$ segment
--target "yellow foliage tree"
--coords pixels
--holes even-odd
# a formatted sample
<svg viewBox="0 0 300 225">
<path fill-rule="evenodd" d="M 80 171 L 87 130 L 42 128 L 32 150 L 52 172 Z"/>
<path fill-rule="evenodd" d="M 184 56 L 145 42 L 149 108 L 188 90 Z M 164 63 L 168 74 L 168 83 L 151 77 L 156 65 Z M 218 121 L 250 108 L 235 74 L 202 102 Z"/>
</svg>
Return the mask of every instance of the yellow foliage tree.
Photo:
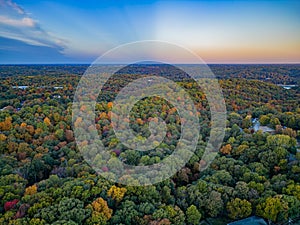
<svg viewBox="0 0 300 225">
<path fill-rule="evenodd" d="M 107 202 L 102 198 L 100 197 L 98 198 L 86 207 L 86 208 L 91 209 L 92 213 L 91 217 L 87 219 L 86 224 L 89 225 L 97 225 L 106 224 L 107 220 L 108 220 L 111 218 L 113 211 L 113 210 L 108 207 Z"/>
<path fill-rule="evenodd" d="M 36 193 L 37 193 L 37 187 L 34 183 L 34 185 L 30 186 L 25 189 L 25 195 L 32 195 Z"/>
<path fill-rule="evenodd" d="M 109 220 L 111 218 L 113 210 L 108 207 L 107 203 L 104 199 L 100 197 L 101 198 L 98 198 L 94 201 L 92 202 L 91 206 L 93 207 L 93 211 L 100 213 L 102 213 L 107 220 Z"/>
<path fill-rule="evenodd" d="M 35 131 L 36 136 L 37 135 L 40 135 L 43 131 L 41 128 L 37 128 Z"/>
<path fill-rule="evenodd" d="M 256 212 L 259 216 L 261 216 L 266 219 L 276 222 L 278 221 L 278 216 L 281 214 L 282 217 L 283 215 L 286 220 L 288 216 L 287 214 L 288 208 L 288 203 L 284 201 L 283 200 L 281 195 L 277 195 L 273 197 L 268 197 L 265 201 L 257 205 Z"/>
<path fill-rule="evenodd" d="M 7 139 L 6 135 L 2 134 L 0 134 L 0 141 L 5 141 Z"/>
<path fill-rule="evenodd" d="M 99 117 L 101 119 L 107 119 L 108 117 L 106 113 L 104 112 L 102 112 Z"/>
<path fill-rule="evenodd" d="M 128 189 L 121 187 L 123 188 L 116 187 L 118 186 L 113 185 L 108 191 L 108 193 L 107 193 L 109 197 L 113 197 L 111 198 L 115 200 L 118 202 L 120 202 L 123 198 L 127 190 Z"/>
<path fill-rule="evenodd" d="M 6 117 L 4 121 L 2 122 L 0 122 L 0 130 L 3 131 L 7 131 L 11 129 L 12 127 L 12 118 L 10 117 Z"/>
<path fill-rule="evenodd" d="M 32 218 L 29 223 L 29 224 L 34 225 L 42 225 L 46 224 L 45 220 L 37 218 Z"/>
</svg>

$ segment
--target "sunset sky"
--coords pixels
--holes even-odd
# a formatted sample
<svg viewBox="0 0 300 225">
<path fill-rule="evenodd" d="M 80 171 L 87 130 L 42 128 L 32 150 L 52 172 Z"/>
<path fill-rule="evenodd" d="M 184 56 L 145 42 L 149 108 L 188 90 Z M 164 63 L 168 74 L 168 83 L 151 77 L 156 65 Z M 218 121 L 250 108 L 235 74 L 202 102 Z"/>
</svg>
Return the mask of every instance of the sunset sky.
<svg viewBox="0 0 300 225">
<path fill-rule="evenodd" d="M 107 51 L 121 44 L 144 40 L 160 40 L 178 44 L 192 50 L 208 63 L 300 63 L 300 1 L 281 1 L 277 0 L 261 1 L 228 1 L 224 0 L 200 1 L 175 1 L 163 0 L 157 1 L 129 0 L 87 0 L 83 1 L 67 0 L 41 1 L 33 0 L 0 0 L 0 63 L 90 63 Z"/>
</svg>

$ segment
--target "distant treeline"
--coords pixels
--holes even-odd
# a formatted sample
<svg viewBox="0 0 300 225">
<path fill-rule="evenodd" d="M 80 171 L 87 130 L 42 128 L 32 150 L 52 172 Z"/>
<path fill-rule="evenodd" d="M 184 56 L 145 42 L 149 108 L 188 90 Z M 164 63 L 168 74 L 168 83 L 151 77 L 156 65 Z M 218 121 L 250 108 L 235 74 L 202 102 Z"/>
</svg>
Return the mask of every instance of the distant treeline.
<svg viewBox="0 0 300 225">
<path fill-rule="evenodd" d="M 300 80 L 300 64 L 209 64 L 209 67 L 218 79 L 236 78 L 255 79 L 277 84 L 298 84 Z M 88 64 L 39 64 L 35 65 L 0 65 L 0 76 L 3 77 L 16 76 L 20 75 L 29 76 L 45 75 L 49 76 L 78 75 L 83 75 L 86 70 L 90 65 Z M 137 66 L 133 65 L 124 68 L 121 73 L 132 73 L 133 70 L 136 73 L 147 74 L 147 68 L 151 68 L 151 72 L 153 75 L 153 64 L 144 64 L 144 66 L 137 70 Z M 159 70 L 163 67 L 160 63 Z M 169 76 L 174 76 L 174 74 L 169 74 Z"/>
</svg>

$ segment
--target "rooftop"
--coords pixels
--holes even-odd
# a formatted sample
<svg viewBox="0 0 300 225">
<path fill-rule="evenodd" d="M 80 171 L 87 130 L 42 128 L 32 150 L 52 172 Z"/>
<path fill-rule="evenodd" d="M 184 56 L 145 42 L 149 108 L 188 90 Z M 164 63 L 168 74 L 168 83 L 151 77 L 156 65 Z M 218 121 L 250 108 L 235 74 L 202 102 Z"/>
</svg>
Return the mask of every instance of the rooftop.
<svg viewBox="0 0 300 225">
<path fill-rule="evenodd" d="M 229 225 L 267 225 L 267 224 L 264 219 L 261 218 L 256 216 L 251 216 L 253 217 L 250 217 L 240 220 L 230 223 L 226 224 Z"/>
</svg>

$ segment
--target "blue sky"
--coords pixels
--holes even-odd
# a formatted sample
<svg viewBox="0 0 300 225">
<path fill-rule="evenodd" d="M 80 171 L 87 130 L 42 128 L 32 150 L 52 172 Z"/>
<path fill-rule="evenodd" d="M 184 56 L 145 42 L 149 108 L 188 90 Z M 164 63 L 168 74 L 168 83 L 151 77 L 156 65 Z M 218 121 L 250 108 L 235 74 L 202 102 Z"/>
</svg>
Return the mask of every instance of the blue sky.
<svg viewBox="0 0 300 225">
<path fill-rule="evenodd" d="M 265 1 L 228 1 L 224 0 L 200 1 L 171 1 L 167 0 L 155 1 L 149 1 L 88 0 L 84 1 L 58 0 L 51 1 L 23 0 L 0 0 L 0 63 L 90 63 L 106 51 L 121 44 L 135 41 L 148 40 L 160 40 L 178 44 L 190 49 L 196 53 L 208 63 L 272 63 L 300 62 L 300 1 L 279 1 L 275 0 Z"/>
</svg>

